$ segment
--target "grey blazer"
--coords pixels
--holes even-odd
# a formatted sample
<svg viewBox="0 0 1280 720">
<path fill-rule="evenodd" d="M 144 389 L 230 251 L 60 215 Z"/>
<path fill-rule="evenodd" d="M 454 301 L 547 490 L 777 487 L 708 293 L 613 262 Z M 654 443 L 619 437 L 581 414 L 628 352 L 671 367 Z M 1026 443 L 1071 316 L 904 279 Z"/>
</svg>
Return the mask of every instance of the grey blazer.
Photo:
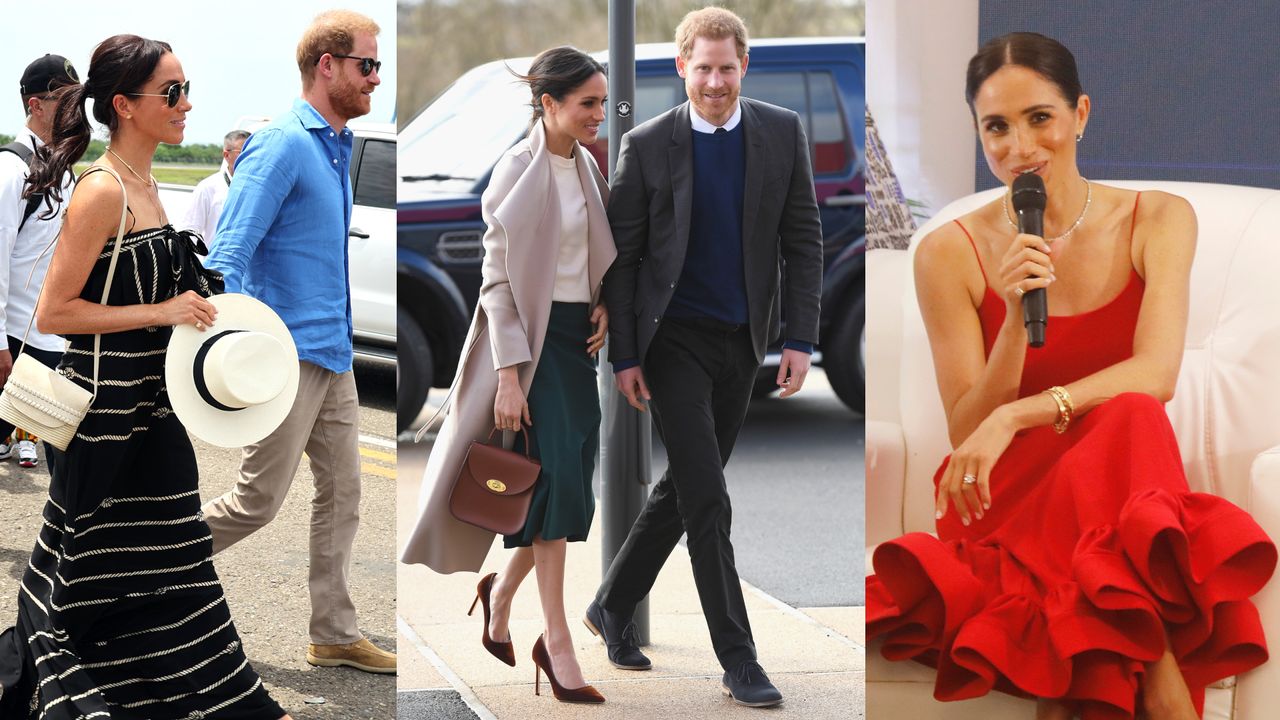
<svg viewBox="0 0 1280 720">
<path fill-rule="evenodd" d="M 817 343 L 822 271 L 822 239 L 807 137 L 796 112 L 744 97 L 740 99 L 746 149 L 743 223 L 743 257 L 751 337 L 758 362 L 780 330 L 780 299 L 786 297 L 787 339 Z M 603 295 L 610 314 L 610 361 L 638 358 L 643 360 L 681 275 L 689 240 L 693 189 L 692 131 L 687 102 L 631 130 L 622 138 L 608 205 L 608 216 L 619 255 L 604 279 Z"/>
</svg>

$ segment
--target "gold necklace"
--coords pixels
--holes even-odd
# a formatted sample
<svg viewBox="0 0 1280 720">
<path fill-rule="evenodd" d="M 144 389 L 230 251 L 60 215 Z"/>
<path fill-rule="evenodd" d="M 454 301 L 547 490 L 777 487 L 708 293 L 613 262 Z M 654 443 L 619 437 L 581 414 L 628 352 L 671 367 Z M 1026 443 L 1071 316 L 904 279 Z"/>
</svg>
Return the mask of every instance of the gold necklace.
<svg viewBox="0 0 1280 720">
<path fill-rule="evenodd" d="M 143 178 L 129 163 L 107 146 L 105 150 L 122 163 L 128 169 L 131 174 L 142 182 L 146 188 L 153 192 L 146 193 L 153 206 L 157 211 L 157 216 L 163 225 L 168 225 L 168 220 L 167 215 L 159 201 L 155 186 L 154 180 L 150 178 Z"/>
<path fill-rule="evenodd" d="M 122 163 L 129 171 L 132 174 L 143 183 L 146 187 L 150 188 L 154 187 L 154 181 L 149 178 L 143 178 L 137 171 L 133 169 L 131 165 L 120 156 L 112 150 L 110 146 L 107 146 L 105 150 Z"/>
</svg>

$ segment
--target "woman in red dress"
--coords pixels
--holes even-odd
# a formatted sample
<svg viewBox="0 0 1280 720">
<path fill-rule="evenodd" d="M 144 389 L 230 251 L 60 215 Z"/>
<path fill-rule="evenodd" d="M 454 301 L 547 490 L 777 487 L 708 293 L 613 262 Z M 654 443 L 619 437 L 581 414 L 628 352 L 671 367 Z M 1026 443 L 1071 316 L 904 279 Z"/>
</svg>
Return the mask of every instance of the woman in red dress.
<svg viewBox="0 0 1280 720">
<path fill-rule="evenodd" d="M 1185 199 L 1157 191 L 1141 193 L 1090 183 L 1079 174 L 1075 153 L 1091 112 L 1070 52 L 1055 40 L 1034 33 L 1015 33 L 987 42 L 969 63 L 966 91 L 987 164 L 1007 187 L 1020 173 L 1037 173 L 1047 187 L 1043 237 L 1018 233 L 1007 194 L 924 237 L 915 258 L 916 283 L 954 451 L 936 472 L 937 537 L 915 532 L 877 547 L 867 589 L 868 631 L 889 659 L 912 659 L 938 668 L 935 698 L 955 701 L 997 690 L 1038 699 L 1037 718 L 1197 718 L 1205 685 L 1264 663 L 1267 653 L 1257 611 L 1248 598 L 1263 586 L 1276 566 L 1276 548 L 1248 514 L 1221 498 L 1189 491 L 1172 428 L 1162 406 L 1172 396 L 1185 342 L 1189 277 L 1197 233 L 1195 213 Z M 1046 287 L 1050 313 L 1048 340 L 1042 348 L 1029 348 L 1021 314 L 1022 295 Z"/>
</svg>

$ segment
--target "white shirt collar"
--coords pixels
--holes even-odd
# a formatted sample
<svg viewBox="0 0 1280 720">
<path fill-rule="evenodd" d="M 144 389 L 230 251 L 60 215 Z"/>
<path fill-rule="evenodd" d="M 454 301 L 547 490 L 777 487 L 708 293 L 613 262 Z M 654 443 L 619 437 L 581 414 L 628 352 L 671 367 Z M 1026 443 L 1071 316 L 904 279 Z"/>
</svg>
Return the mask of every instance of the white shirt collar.
<svg viewBox="0 0 1280 720">
<path fill-rule="evenodd" d="M 28 146 L 33 150 L 45 145 L 31 128 L 24 124 L 19 132 L 14 136 L 16 141 Z"/>
<path fill-rule="evenodd" d="M 690 112 L 691 126 L 694 131 L 710 134 L 715 132 L 720 127 L 727 131 L 732 131 L 737 127 L 741 120 L 741 105 L 740 100 L 735 102 L 734 111 L 727 122 L 722 126 L 716 126 L 701 117 L 694 106 L 690 102 Z"/>
</svg>

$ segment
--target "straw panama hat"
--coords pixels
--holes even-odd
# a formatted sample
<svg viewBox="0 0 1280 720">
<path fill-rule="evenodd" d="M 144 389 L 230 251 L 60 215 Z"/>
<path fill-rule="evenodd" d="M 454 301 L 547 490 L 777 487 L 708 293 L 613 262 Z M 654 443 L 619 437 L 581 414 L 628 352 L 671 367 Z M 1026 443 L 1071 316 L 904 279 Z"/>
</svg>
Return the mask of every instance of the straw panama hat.
<svg viewBox="0 0 1280 720">
<path fill-rule="evenodd" d="M 223 447 L 240 447 L 258 442 L 277 429 L 292 408 L 299 382 L 299 363 L 295 344 L 284 322 L 266 305 L 257 299 L 241 294 L 221 294 L 208 298 L 218 311 L 215 323 L 202 331 L 189 324 L 175 326 L 169 342 L 165 366 L 165 382 L 173 409 L 188 430 L 206 442 Z"/>
</svg>

